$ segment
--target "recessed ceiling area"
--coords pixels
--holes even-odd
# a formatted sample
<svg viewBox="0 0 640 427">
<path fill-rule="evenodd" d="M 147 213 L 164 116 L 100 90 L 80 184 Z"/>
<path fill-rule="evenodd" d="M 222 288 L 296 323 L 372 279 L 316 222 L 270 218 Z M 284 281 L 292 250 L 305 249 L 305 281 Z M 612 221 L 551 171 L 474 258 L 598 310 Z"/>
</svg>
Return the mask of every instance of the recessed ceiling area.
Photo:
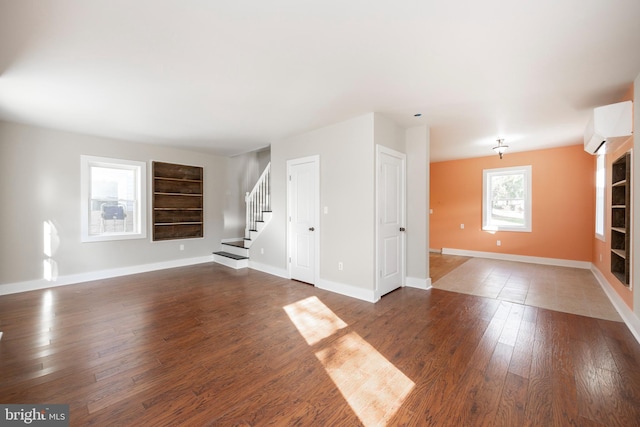
<svg viewBox="0 0 640 427">
<path fill-rule="evenodd" d="M 579 0 L 516 2 L 505 0 L 435 2 L 431 1 L 342 1 L 304 2 L 293 0 L 256 1 L 144 0 L 83 1 L 59 0 L 0 0 L 0 120 L 147 143 L 165 144 L 223 155 L 233 155 L 262 148 L 279 139 L 370 112 L 381 113 L 403 126 L 428 125 L 431 129 L 431 161 L 492 155 L 496 140 L 503 137 L 511 152 L 581 143 L 591 108 L 619 101 L 640 71 L 640 1 L 634 0 L 583 1 Z"/>
</svg>

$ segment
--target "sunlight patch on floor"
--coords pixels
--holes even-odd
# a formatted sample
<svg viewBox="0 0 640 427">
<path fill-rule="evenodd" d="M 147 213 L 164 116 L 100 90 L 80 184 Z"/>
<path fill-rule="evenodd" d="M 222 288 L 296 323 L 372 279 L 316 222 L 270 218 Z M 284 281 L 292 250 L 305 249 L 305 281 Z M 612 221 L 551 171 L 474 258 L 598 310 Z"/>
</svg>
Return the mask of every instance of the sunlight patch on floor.
<svg viewBox="0 0 640 427">
<path fill-rule="evenodd" d="M 320 348 L 315 354 L 352 409 L 365 426 L 374 426 L 385 425 L 391 419 L 413 388 L 415 384 L 372 346 L 355 332 L 348 332 Z M 285 311 L 310 346 L 349 326 L 315 296 L 284 307 Z"/>
<path fill-rule="evenodd" d="M 325 338 L 330 336 L 341 329 L 347 327 L 347 324 L 338 317 L 315 296 L 313 296 L 284 307 L 287 314 L 309 345 L 313 345 Z"/>
</svg>

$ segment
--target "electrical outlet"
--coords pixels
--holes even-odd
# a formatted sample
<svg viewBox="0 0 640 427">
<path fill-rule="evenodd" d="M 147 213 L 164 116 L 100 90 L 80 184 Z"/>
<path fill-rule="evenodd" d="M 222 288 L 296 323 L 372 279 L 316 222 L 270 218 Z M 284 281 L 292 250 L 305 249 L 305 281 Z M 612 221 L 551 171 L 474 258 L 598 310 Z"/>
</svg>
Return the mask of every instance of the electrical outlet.
<svg viewBox="0 0 640 427">
<path fill-rule="evenodd" d="M 180 244 L 179 246 L 179 250 L 182 251 L 184 250 L 184 244 Z"/>
<path fill-rule="evenodd" d="M 460 224 L 460 229 L 464 229 L 464 224 Z"/>
<path fill-rule="evenodd" d="M 260 251 L 261 254 L 264 254 L 264 248 L 261 248 Z"/>
<path fill-rule="evenodd" d="M 497 240 L 496 244 L 498 245 L 496 246 L 501 246 L 501 241 L 499 240 Z"/>
<path fill-rule="evenodd" d="M 341 271 L 343 270 L 343 264 L 342 262 L 338 262 L 338 270 Z"/>
</svg>

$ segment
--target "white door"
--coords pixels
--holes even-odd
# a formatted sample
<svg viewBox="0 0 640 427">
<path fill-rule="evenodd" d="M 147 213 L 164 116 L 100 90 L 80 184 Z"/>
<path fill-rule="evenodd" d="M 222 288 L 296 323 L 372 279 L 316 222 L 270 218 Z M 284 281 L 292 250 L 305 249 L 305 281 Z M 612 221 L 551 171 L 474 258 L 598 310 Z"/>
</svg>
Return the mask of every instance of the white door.
<svg viewBox="0 0 640 427">
<path fill-rule="evenodd" d="M 406 178 L 405 174 L 406 162 L 406 155 L 381 146 L 377 146 L 377 187 L 376 191 L 377 207 L 377 267 L 378 271 L 377 284 L 377 294 L 381 296 L 405 284 L 405 194 Z"/>
<path fill-rule="evenodd" d="M 315 285 L 316 275 L 318 247 L 318 207 L 319 203 L 318 170 L 319 157 L 317 156 L 287 161 L 288 185 L 289 255 L 290 278 Z"/>
</svg>

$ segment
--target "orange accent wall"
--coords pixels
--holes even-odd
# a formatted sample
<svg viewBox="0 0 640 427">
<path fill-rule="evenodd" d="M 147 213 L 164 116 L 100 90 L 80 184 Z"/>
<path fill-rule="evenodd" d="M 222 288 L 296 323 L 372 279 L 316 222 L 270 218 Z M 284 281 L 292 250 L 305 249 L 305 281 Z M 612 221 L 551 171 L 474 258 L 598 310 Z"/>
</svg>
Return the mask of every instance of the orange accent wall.
<svg viewBox="0 0 640 427">
<path fill-rule="evenodd" d="M 484 157 L 431 163 L 430 190 L 430 208 L 434 210 L 430 218 L 430 249 L 448 248 L 582 261 L 591 261 L 593 256 L 595 212 L 595 157 L 586 153 L 581 142 L 577 145 L 518 153 L 506 153 L 501 161 L 497 155 Z M 482 191 L 483 169 L 519 166 L 532 165 L 532 232 L 488 232 L 482 230 Z M 496 240 L 501 240 L 501 246 L 497 246 Z M 464 229 L 459 228 L 464 223 Z"/>
</svg>

